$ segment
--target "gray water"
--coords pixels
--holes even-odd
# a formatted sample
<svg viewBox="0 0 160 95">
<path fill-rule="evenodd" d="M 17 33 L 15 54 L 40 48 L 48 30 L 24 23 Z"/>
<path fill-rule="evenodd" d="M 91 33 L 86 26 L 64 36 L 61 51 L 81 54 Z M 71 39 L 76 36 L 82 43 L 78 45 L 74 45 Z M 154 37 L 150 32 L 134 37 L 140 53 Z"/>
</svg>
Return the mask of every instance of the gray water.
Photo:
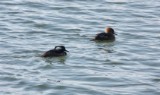
<svg viewBox="0 0 160 95">
<path fill-rule="evenodd" d="M 0 0 L 0 95 L 160 95 L 160 0 Z M 104 31 L 105 27 L 109 26 L 114 28 L 117 34 L 115 42 L 98 42 L 90 41 L 96 34 Z M 46 51 L 51 49 L 58 45 L 62 45 L 66 46 L 67 50 L 70 51 L 67 56 L 55 58 L 43 58 L 39 56 Z"/>
</svg>

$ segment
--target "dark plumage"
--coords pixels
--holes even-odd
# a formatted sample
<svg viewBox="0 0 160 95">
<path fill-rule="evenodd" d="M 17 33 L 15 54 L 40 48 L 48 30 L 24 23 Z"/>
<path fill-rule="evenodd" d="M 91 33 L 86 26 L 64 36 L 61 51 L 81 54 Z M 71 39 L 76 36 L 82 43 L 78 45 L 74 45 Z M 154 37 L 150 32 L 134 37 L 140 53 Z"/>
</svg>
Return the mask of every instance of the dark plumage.
<svg viewBox="0 0 160 95">
<path fill-rule="evenodd" d="M 65 48 L 64 46 L 55 46 L 55 48 L 46 52 L 41 56 L 44 57 L 53 57 L 64 56 L 68 54 L 65 52 L 68 52 Z"/>
<path fill-rule="evenodd" d="M 106 28 L 106 31 L 102 33 L 97 34 L 93 40 L 104 41 L 114 41 L 115 39 L 115 33 L 113 29 L 111 28 Z"/>
</svg>

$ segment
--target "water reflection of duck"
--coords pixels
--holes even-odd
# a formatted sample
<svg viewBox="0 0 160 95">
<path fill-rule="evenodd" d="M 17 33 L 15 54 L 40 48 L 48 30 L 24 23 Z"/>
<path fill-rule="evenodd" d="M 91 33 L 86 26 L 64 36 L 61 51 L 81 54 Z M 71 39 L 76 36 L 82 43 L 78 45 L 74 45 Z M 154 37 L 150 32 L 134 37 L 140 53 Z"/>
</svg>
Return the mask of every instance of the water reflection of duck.
<svg viewBox="0 0 160 95">
<path fill-rule="evenodd" d="M 113 29 L 109 27 L 107 28 L 106 28 L 105 32 L 99 33 L 97 34 L 93 40 L 102 41 L 114 41 L 115 39 L 115 34 L 114 29 Z"/>
<path fill-rule="evenodd" d="M 68 52 L 65 48 L 64 46 L 55 46 L 55 48 L 46 52 L 41 56 L 44 57 L 55 57 L 64 56 L 68 54 L 65 52 Z"/>
</svg>

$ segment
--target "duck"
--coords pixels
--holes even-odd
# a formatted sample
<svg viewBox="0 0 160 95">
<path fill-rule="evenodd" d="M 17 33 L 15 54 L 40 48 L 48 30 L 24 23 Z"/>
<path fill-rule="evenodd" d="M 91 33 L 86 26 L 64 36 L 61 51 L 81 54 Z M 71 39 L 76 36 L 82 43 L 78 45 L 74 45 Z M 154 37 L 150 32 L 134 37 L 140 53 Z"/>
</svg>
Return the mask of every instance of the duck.
<svg viewBox="0 0 160 95">
<path fill-rule="evenodd" d="M 55 48 L 47 51 L 41 56 L 44 57 L 55 57 L 64 56 L 68 54 L 65 52 L 70 52 L 66 50 L 65 46 L 55 46 Z"/>
<path fill-rule="evenodd" d="M 91 40 L 102 41 L 114 41 L 115 39 L 115 34 L 116 36 L 114 29 L 110 27 L 107 27 L 105 30 L 105 32 L 99 33 L 96 35 L 94 39 Z"/>
</svg>

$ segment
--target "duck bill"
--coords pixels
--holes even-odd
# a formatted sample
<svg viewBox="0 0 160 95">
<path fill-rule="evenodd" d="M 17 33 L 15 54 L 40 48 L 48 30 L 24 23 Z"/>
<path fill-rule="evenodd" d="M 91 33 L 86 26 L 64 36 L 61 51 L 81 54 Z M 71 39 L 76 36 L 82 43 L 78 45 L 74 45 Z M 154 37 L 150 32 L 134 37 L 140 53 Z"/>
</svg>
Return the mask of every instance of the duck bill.
<svg viewBox="0 0 160 95">
<path fill-rule="evenodd" d="M 114 33 L 114 35 L 117 35 L 117 33 Z"/>
<path fill-rule="evenodd" d="M 68 52 L 70 51 L 66 50 L 64 51 Z"/>
</svg>

